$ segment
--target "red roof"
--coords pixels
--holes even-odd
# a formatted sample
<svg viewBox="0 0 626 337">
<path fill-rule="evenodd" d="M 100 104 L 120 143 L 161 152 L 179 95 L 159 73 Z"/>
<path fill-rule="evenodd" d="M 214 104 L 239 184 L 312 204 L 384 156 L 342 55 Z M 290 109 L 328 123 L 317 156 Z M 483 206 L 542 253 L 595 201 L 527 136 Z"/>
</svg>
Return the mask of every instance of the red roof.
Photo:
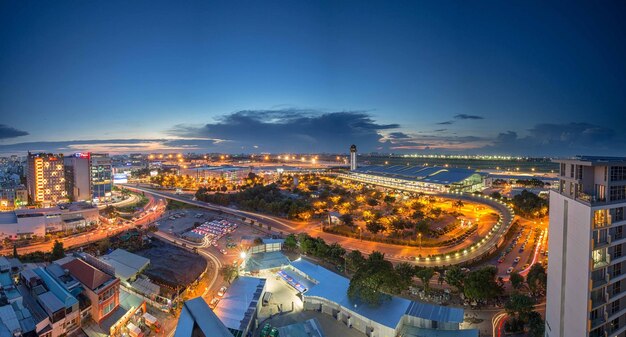
<svg viewBox="0 0 626 337">
<path fill-rule="evenodd" d="M 77 258 L 61 266 L 70 271 L 71 275 L 78 279 L 81 283 L 92 290 L 96 289 L 103 284 L 112 279 L 112 276 L 109 275 L 87 263 L 82 260 Z"/>
</svg>

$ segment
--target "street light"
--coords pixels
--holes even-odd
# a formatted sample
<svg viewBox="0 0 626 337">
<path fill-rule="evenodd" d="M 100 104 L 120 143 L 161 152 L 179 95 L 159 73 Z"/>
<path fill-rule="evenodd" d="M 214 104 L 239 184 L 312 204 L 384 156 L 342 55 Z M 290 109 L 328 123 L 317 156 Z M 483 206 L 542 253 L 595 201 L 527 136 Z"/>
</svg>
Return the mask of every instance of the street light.
<svg viewBox="0 0 626 337">
<path fill-rule="evenodd" d="M 244 253 L 243 250 L 240 254 L 240 258 L 243 259 L 245 259 L 247 255 L 245 251 Z"/>
</svg>

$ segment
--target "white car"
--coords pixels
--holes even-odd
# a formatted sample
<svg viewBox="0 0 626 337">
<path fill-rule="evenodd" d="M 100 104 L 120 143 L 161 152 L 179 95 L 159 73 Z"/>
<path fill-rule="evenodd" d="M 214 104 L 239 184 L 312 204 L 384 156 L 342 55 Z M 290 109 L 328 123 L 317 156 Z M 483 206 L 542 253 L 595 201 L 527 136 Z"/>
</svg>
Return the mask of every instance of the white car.
<svg viewBox="0 0 626 337">
<path fill-rule="evenodd" d="M 514 270 L 514 268 L 513 267 L 509 267 L 507 271 L 507 274 L 511 274 Z"/>
<path fill-rule="evenodd" d="M 520 257 L 519 256 L 515 258 L 514 261 L 516 263 L 518 263 L 520 261 Z"/>
<path fill-rule="evenodd" d="M 217 294 L 218 295 L 216 296 L 223 297 L 227 289 L 228 288 L 224 286 L 220 288 Z"/>
</svg>

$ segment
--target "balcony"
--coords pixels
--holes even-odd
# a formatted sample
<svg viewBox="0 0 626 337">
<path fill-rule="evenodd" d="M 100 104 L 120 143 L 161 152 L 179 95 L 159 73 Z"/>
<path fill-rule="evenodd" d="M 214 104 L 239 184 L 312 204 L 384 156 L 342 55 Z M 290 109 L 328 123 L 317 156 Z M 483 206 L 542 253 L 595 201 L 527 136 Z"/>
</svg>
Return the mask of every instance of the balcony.
<svg viewBox="0 0 626 337">
<path fill-rule="evenodd" d="M 597 259 L 593 259 L 593 269 L 597 269 L 599 268 L 608 266 L 610 263 L 610 257 L 607 253 L 606 255 Z"/>
<path fill-rule="evenodd" d="M 611 235 L 607 235 L 603 238 L 598 238 L 594 239 L 593 244 L 593 249 L 597 249 L 605 247 L 610 245 L 612 240 Z"/>
<path fill-rule="evenodd" d="M 592 280 L 592 288 L 597 288 L 605 285 L 609 283 L 610 277 L 611 276 L 607 273 L 605 273 L 603 278 Z"/>
</svg>

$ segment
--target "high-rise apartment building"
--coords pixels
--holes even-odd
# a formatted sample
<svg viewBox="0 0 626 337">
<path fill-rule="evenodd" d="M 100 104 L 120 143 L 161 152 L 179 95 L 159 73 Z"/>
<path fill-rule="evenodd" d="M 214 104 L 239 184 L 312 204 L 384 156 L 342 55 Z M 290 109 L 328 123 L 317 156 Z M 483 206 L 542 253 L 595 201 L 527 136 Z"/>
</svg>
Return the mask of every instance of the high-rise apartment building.
<svg viewBox="0 0 626 337">
<path fill-rule="evenodd" d="M 107 201 L 111 199 L 112 183 L 112 161 L 108 154 L 104 154 L 92 153 L 90 156 L 90 175 L 92 190 L 92 198 L 101 201 Z"/>
<path fill-rule="evenodd" d="M 29 193 L 29 197 L 32 203 L 46 207 L 68 200 L 65 183 L 65 178 L 63 158 L 62 154 L 57 155 L 48 153 L 42 153 L 34 154 L 29 152 L 27 160 L 27 184 Z"/>
<path fill-rule="evenodd" d="M 549 251 L 546 320 L 546 337 L 589 336 L 593 337 L 616 336 L 626 336 L 626 236 L 625 231 L 626 223 L 624 215 L 626 208 L 626 158 L 581 156 L 570 159 L 556 160 L 560 165 L 559 185 L 557 191 L 551 191 L 550 200 Z"/>
</svg>

